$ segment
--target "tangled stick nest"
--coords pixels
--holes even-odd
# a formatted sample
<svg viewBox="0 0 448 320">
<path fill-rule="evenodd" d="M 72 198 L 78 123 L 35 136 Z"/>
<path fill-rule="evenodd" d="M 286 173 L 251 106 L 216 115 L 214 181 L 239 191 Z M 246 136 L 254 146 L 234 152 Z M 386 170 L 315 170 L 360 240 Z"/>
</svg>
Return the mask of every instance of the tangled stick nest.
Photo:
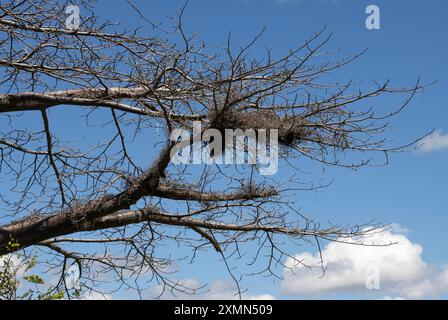
<svg viewBox="0 0 448 320">
<path fill-rule="evenodd" d="M 299 116 L 291 117 L 286 116 L 282 117 L 278 115 L 275 111 L 271 110 L 238 111 L 231 109 L 223 111 L 214 109 L 209 113 L 210 126 L 224 133 L 226 129 L 239 129 L 243 130 L 252 129 L 265 129 L 269 134 L 269 130 L 274 129 L 278 129 L 278 135 L 279 143 L 287 147 L 296 146 L 306 137 L 308 137 L 313 133 L 310 127 L 304 126 L 305 120 Z"/>
</svg>

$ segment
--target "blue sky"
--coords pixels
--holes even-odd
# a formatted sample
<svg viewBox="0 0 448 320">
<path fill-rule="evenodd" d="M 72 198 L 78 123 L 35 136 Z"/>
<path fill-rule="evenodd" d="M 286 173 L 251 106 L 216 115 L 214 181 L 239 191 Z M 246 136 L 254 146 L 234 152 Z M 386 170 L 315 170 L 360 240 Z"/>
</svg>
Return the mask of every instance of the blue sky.
<svg viewBox="0 0 448 320">
<path fill-rule="evenodd" d="M 313 167 L 313 180 L 334 181 L 329 188 L 319 192 L 297 194 L 302 211 L 311 216 L 322 220 L 364 222 L 373 218 L 380 222 L 398 224 L 403 230 L 395 231 L 402 234 L 414 244 L 420 244 L 422 249 L 421 258 L 430 268 L 442 269 L 448 261 L 445 245 L 448 241 L 448 234 L 445 230 L 448 223 L 446 203 L 448 171 L 446 165 L 448 158 L 448 148 L 444 134 L 448 134 L 448 100 L 447 55 L 448 49 L 446 17 L 448 13 L 448 2 L 440 0 L 421 1 L 299 0 L 239 0 L 221 1 L 191 0 L 185 15 L 185 27 L 190 32 L 197 32 L 199 38 L 213 45 L 224 46 L 230 30 L 235 44 L 243 44 L 265 26 L 266 30 L 259 44 L 273 48 L 275 53 L 283 53 L 302 41 L 325 24 L 334 35 L 329 48 L 341 47 L 344 54 L 350 55 L 368 48 L 367 54 L 334 76 L 339 80 L 349 77 L 366 81 L 391 79 L 395 85 L 412 85 L 420 76 L 424 82 L 438 81 L 415 98 L 411 106 L 392 123 L 394 130 L 392 137 L 398 143 L 423 135 L 433 129 L 439 130 L 438 140 L 439 150 L 414 151 L 392 156 L 390 166 L 375 168 L 365 168 L 355 172 L 349 170 L 329 168 L 324 173 Z M 181 272 L 187 279 L 202 274 L 197 280 L 209 282 L 228 281 L 223 269 L 213 258 L 202 257 L 196 265 L 184 267 Z M 244 280 L 243 287 L 248 288 L 248 294 L 270 294 L 277 298 L 312 298 L 316 295 L 297 294 L 285 295 L 281 288 L 281 283 L 257 277 Z M 166 17 L 179 8 L 181 1 L 136 1 L 137 6 L 154 21 L 166 21 Z M 381 9 L 381 30 L 367 30 L 364 25 L 366 17 L 365 10 L 368 4 L 376 4 Z M 319 297 L 364 297 L 365 292 L 344 290 L 329 294 L 323 289 Z M 102 14 L 119 20 L 132 12 L 117 12 L 114 6 L 109 6 Z M 380 291 L 374 297 L 388 296 L 388 292 Z M 393 106 L 394 101 L 385 100 L 380 103 Z M 447 297 L 439 291 L 436 297 Z M 280 170 L 280 175 L 287 175 L 286 171 Z M 215 284 L 216 290 L 224 286 Z M 431 278 L 439 271 L 433 271 Z"/>
<path fill-rule="evenodd" d="M 321 166 L 311 165 L 303 168 L 310 172 L 313 181 L 333 182 L 329 187 L 318 192 L 304 192 L 293 195 L 304 213 L 318 220 L 362 223 L 375 218 L 377 222 L 397 224 L 387 236 L 399 239 L 404 245 L 378 256 L 393 256 L 391 261 L 413 263 L 409 270 L 409 279 L 396 278 L 396 270 L 381 269 L 385 276 L 385 286 L 378 290 L 365 290 L 357 283 L 344 283 L 348 277 L 340 270 L 341 262 L 333 257 L 334 272 L 329 271 L 329 278 L 335 282 L 333 289 L 322 286 L 316 292 L 287 289 L 282 281 L 261 277 L 244 277 L 241 286 L 247 290 L 247 297 L 260 296 L 281 299 L 310 298 L 382 298 L 386 297 L 423 298 L 429 297 L 448 298 L 448 286 L 436 286 L 448 279 L 445 274 L 448 257 L 445 246 L 448 241 L 447 191 L 448 171 L 446 167 L 448 159 L 448 28 L 447 24 L 448 2 L 443 0 L 408 1 L 386 0 L 230 0 L 224 1 L 190 0 L 184 19 L 187 32 L 198 33 L 198 38 L 212 45 L 224 47 L 230 30 L 235 46 L 247 42 L 265 26 L 267 30 L 259 41 L 260 49 L 264 46 L 272 47 L 275 54 L 285 53 L 325 25 L 334 36 L 327 48 L 341 48 L 342 54 L 351 55 L 368 48 L 365 55 L 336 74 L 334 79 L 342 80 L 352 78 L 369 82 L 391 79 L 393 84 L 400 86 L 413 85 L 419 77 L 426 83 L 438 81 L 416 97 L 408 108 L 391 123 L 394 130 L 391 136 L 397 144 L 409 141 L 436 129 L 438 133 L 427 141 L 428 148 L 392 155 L 390 164 L 385 167 L 363 168 L 356 172 L 346 169 L 328 168 L 323 172 Z M 228 297 L 236 291 L 222 263 L 210 252 L 200 254 L 194 265 L 180 264 L 178 277 L 194 283 L 210 283 L 209 297 Z M 184 1 L 137 1 L 133 1 L 151 21 L 168 23 L 167 17 L 180 8 Z M 133 10 L 124 8 L 120 1 L 100 1 L 98 9 L 102 17 L 115 21 L 122 21 L 124 26 L 141 25 Z M 364 25 L 366 17 L 365 10 L 368 4 L 376 4 L 381 9 L 381 30 L 367 30 Z M 353 263 L 351 254 L 360 256 L 358 252 L 330 246 L 323 249 L 330 257 L 339 251 L 348 262 Z M 314 273 L 305 274 L 299 269 L 298 276 L 289 279 L 291 285 L 300 285 L 317 278 Z M 293 254 L 316 253 L 313 247 L 290 247 Z M 380 99 L 383 108 L 396 106 L 396 99 Z M 279 170 L 279 179 L 286 178 L 289 170 Z M 125 298 L 128 293 L 124 292 L 116 297 Z"/>
<path fill-rule="evenodd" d="M 420 76 L 424 82 L 439 81 L 416 97 L 408 109 L 392 122 L 394 130 L 392 137 L 397 143 L 409 141 L 434 129 L 440 130 L 439 144 L 446 145 L 444 133 L 448 134 L 448 79 L 446 75 L 448 46 L 446 18 L 448 11 L 448 2 L 440 0 L 421 1 L 297 0 L 240 0 L 218 1 L 193 0 L 189 3 L 184 19 L 187 30 L 212 45 L 225 46 L 229 30 L 235 45 L 243 44 L 264 27 L 267 27 L 259 45 L 271 47 L 278 54 L 284 53 L 326 24 L 334 36 L 328 47 L 333 48 L 341 47 L 344 54 L 350 55 L 368 48 L 367 53 L 335 76 L 339 81 L 350 77 L 367 82 L 391 79 L 395 85 L 412 85 Z M 418 255 L 431 270 L 418 281 L 431 282 L 448 262 L 445 245 L 448 241 L 448 234 L 445 230 L 448 223 L 446 203 L 448 172 L 446 165 L 448 158 L 448 147 L 424 152 L 418 150 L 392 156 L 390 166 L 364 169 L 355 172 L 345 169 L 327 168 L 324 173 L 316 167 L 312 168 L 313 180 L 334 181 L 330 187 L 319 192 L 300 193 L 296 195 L 303 212 L 317 219 L 346 222 L 364 222 L 375 218 L 377 222 L 394 223 L 406 230 L 395 230 L 396 235 L 404 232 L 403 236 L 412 243 L 421 245 L 422 253 Z M 276 298 L 353 298 L 394 296 L 400 293 L 383 290 L 374 293 L 342 286 L 340 290 L 330 292 L 323 290 L 315 294 L 285 294 L 280 281 L 258 277 L 244 278 L 242 285 L 248 289 L 248 295 L 270 294 Z M 195 281 L 209 283 L 215 295 L 232 293 L 230 280 L 221 263 L 212 254 L 203 254 L 195 264 L 182 266 L 179 276 Z M 182 5 L 183 1 L 135 1 L 136 5 L 153 21 L 166 22 L 168 17 Z M 368 4 L 376 4 L 381 9 L 381 30 L 367 30 L 364 25 L 366 17 L 365 10 Z M 135 13 L 108 4 L 100 15 L 130 24 Z M 440 289 L 436 294 L 428 293 L 422 297 L 448 297 Z M 380 102 L 392 106 L 395 101 L 385 99 Z M 300 253 L 306 248 L 292 248 L 291 252 Z M 287 175 L 287 171 L 280 170 L 279 175 Z"/>
</svg>

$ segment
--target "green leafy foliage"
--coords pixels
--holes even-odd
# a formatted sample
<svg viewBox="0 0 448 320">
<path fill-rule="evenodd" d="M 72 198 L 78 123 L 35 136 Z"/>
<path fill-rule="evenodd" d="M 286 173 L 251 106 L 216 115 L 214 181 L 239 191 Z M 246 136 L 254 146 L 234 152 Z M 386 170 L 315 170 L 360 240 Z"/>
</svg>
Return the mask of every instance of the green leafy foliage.
<svg viewBox="0 0 448 320">
<path fill-rule="evenodd" d="M 0 257 L 0 300 L 60 300 L 65 298 L 64 293 L 45 286 L 45 279 L 39 275 L 31 273 L 32 269 L 37 265 L 37 261 L 36 257 L 23 257 L 16 253 L 14 254 L 8 254 Z M 11 240 L 8 245 L 8 248 L 12 249 L 20 247 L 20 245 Z M 20 290 L 21 285 L 22 287 L 27 289 Z"/>
</svg>

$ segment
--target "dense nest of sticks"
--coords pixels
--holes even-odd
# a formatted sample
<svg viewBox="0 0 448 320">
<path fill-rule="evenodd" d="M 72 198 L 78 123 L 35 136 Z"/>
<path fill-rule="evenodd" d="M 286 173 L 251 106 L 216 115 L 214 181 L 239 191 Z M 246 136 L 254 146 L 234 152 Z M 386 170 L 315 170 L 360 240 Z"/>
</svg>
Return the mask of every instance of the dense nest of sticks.
<svg viewBox="0 0 448 320">
<path fill-rule="evenodd" d="M 210 121 L 210 127 L 217 129 L 224 134 L 226 129 L 239 129 L 243 130 L 250 129 L 266 129 L 268 134 L 270 129 L 278 129 L 278 134 L 279 144 L 287 147 L 296 146 L 302 142 L 306 137 L 310 137 L 312 133 L 311 127 L 305 125 L 307 122 L 302 118 L 298 116 L 279 116 L 275 111 L 271 110 L 235 111 L 237 110 L 229 109 L 224 111 L 215 109 L 215 110 L 210 111 L 209 117 Z"/>
</svg>

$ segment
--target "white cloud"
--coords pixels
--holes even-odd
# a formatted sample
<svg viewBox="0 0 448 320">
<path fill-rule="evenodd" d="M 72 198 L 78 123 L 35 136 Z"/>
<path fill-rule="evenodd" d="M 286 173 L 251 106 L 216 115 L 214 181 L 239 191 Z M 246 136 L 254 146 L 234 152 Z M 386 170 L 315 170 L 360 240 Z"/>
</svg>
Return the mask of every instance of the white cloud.
<svg viewBox="0 0 448 320">
<path fill-rule="evenodd" d="M 423 139 L 422 140 L 419 146 L 419 150 L 424 153 L 428 153 L 434 151 L 442 150 L 444 149 L 448 149 L 448 134 L 444 134 L 439 130 L 437 130 Z"/>
<path fill-rule="evenodd" d="M 10 271 L 10 272 L 16 276 L 21 276 L 25 273 L 25 268 L 24 264 L 22 260 L 18 255 L 14 254 L 6 254 L 8 255 L 1 256 L 0 259 L 0 269 L 4 269 L 7 265 Z"/>
<path fill-rule="evenodd" d="M 239 299 L 235 285 L 229 281 L 218 280 L 212 283 L 207 289 L 199 290 L 197 294 L 193 295 L 185 293 L 177 293 L 174 295 L 169 292 L 164 292 L 161 297 L 163 299 L 167 299 L 194 300 L 198 299 L 203 300 L 235 300 Z M 270 294 L 253 295 L 243 294 L 242 297 L 243 300 L 275 300 L 275 297 Z M 189 288 L 201 288 L 201 285 L 197 279 L 183 279 L 178 282 L 183 286 Z M 160 296 L 163 286 L 156 286 L 152 291 L 152 296 Z"/>
<path fill-rule="evenodd" d="M 420 299 L 430 297 L 435 297 L 443 294 L 448 292 L 448 267 L 445 267 L 443 271 L 439 273 L 433 271 L 423 279 L 422 279 L 414 284 L 409 286 L 402 289 L 402 293 L 405 297 L 413 299 Z"/>
<path fill-rule="evenodd" d="M 371 235 L 368 239 L 378 244 L 397 243 L 391 246 L 369 247 L 332 242 L 325 246 L 322 250 L 326 272 L 323 278 L 319 254 L 304 253 L 298 254 L 294 257 L 312 268 L 311 269 L 296 263 L 290 257 L 285 264 L 293 270 L 285 268 L 282 284 L 282 293 L 289 295 L 293 294 L 304 295 L 322 295 L 334 293 L 373 293 L 390 299 L 395 296 L 414 299 L 440 295 L 448 290 L 448 268 L 439 273 L 422 260 L 422 246 L 413 243 L 403 235 L 390 230 L 382 233 Z M 379 290 L 367 290 L 368 285 L 372 288 Z"/>
<path fill-rule="evenodd" d="M 394 297 L 386 296 L 381 299 L 383 300 L 405 300 L 404 298 L 400 297 Z"/>
<path fill-rule="evenodd" d="M 90 291 L 81 298 L 81 300 L 113 300 L 112 296 L 107 294 L 104 294 L 97 292 Z"/>
<path fill-rule="evenodd" d="M 249 300 L 275 300 L 275 297 L 269 294 L 263 294 L 261 295 L 250 296 L 246 299 Z"/>
</svg>

